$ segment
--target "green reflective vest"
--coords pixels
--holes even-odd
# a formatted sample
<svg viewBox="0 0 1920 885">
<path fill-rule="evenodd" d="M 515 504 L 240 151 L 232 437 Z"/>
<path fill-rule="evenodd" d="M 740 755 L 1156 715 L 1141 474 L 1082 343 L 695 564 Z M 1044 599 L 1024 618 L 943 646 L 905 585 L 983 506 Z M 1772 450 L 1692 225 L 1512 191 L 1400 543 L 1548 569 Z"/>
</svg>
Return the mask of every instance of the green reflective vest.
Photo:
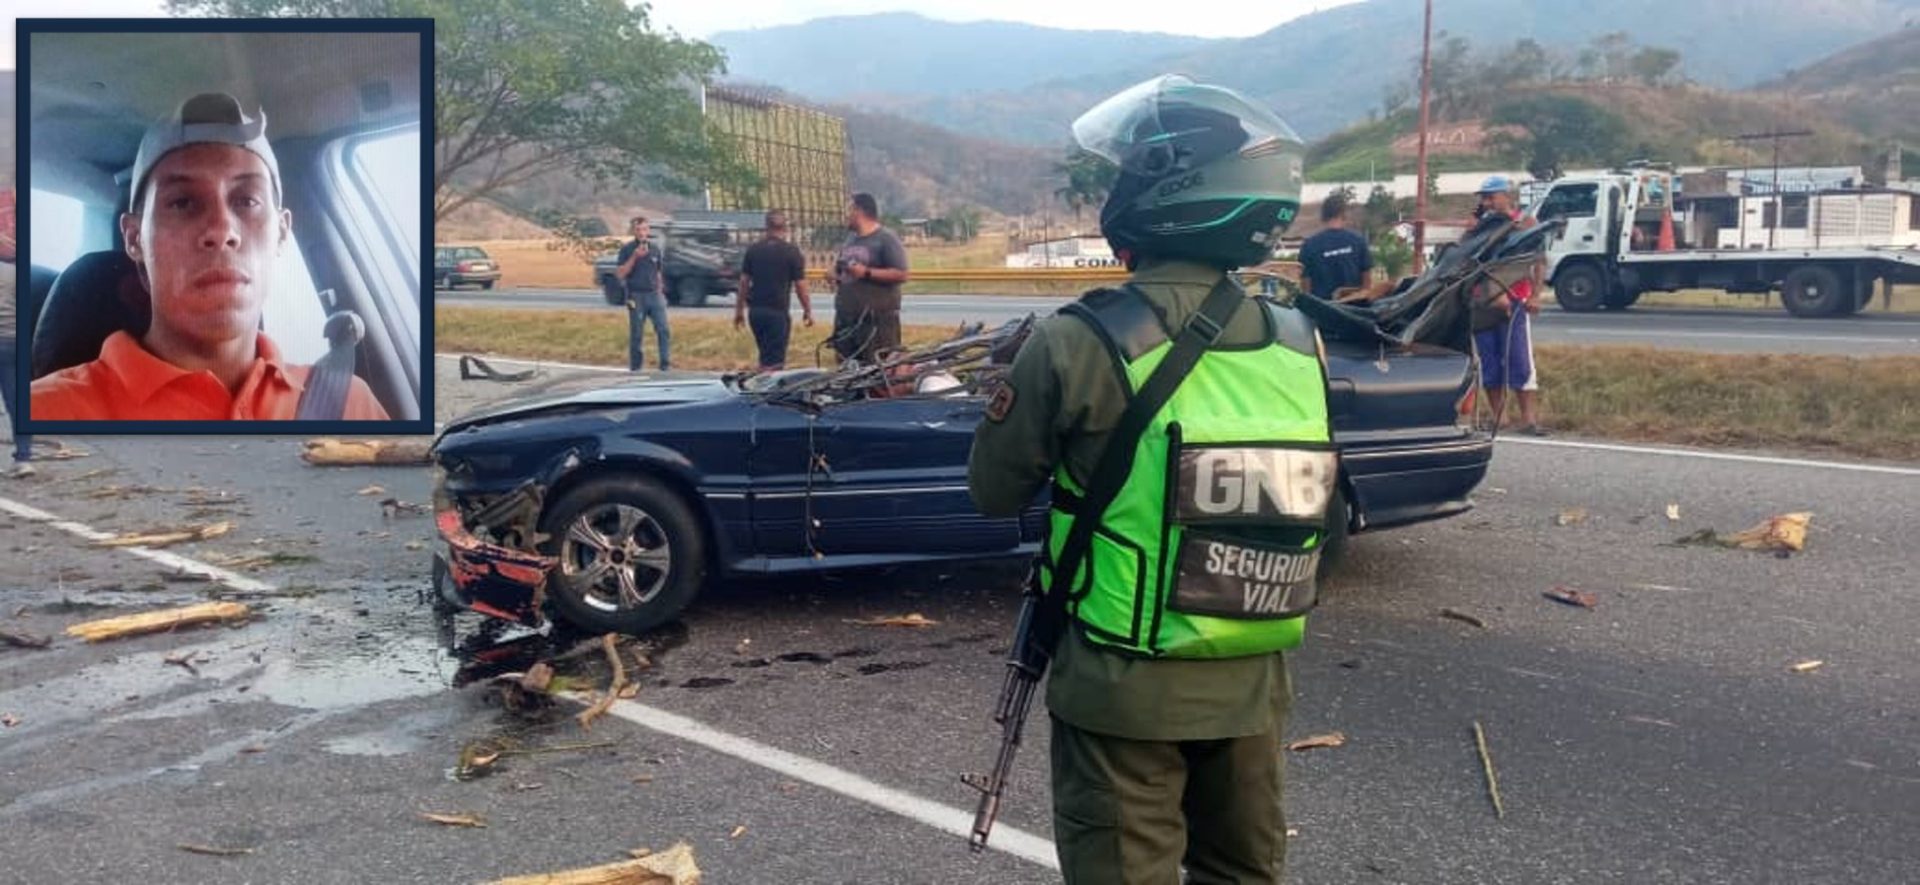
<svg viewBox="0 0 1920 885">
<path fill-rule="evenodd" d="M 1317 600 L 1316 574 L 1338 467 L 1329 427 L 1324 368 L 1314 331 L 1294 310 L 1260 300 L 1270 334 L 1263 345 L 1248 348 L 1216 347 L 1207 350 L 1141 435 L 1125 486 L 1104 513 L 1074 576 L 1052 574 L 1074 520 L 1095 516 L 1074 512 L 1084 493 L 1062 467 L 1056 469 L 1050 529 L 1039 576 L 1046 591 L 1069 587 L 1068 609 L 1094 645 L 1142 656 L 1208 659 L 1264 654 L 1299 646 L 1307 612 Z M 1123 292 L 1103 299 L 1086 299 L 1068 311 L 1095 326 L 1131 391 L 1136 393 L 1172 346 L 1140 295 Z"/>
</svg>

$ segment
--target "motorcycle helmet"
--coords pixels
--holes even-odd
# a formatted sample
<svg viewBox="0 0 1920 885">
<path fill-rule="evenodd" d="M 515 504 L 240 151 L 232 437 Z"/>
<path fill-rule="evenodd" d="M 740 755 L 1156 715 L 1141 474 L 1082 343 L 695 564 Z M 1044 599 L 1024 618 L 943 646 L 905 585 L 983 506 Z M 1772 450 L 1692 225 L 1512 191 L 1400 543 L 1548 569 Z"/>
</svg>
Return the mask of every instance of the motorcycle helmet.
<svg viewBox="0 0 1920 885">
<path fill-rule="evenodd" d="M 1102 232 L 1116 253 L 1192 260 L 1228 269 L 1264 262 L 1298 211 L 1303 180 L 1304 143 L 1279 116 L 1231 89 L 1197 83 L 1182 75 L 1164 75 L 1120 92 L 1083 114 L 1072 126 L 1078 146 L 1117 165 L 1118 175 L 1100 214 Z"/>
</svg>

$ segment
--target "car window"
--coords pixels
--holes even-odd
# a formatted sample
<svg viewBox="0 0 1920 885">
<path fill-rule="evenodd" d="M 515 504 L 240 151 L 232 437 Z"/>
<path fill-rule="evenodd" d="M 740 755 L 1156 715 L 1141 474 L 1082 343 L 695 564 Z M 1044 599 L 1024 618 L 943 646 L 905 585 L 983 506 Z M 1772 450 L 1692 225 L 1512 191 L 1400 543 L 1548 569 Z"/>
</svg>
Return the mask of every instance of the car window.
<svg viewBox="0 0 1920 885">
<path fill-rule="evenodd" d="M 362 271 L 380 289 L 380 311 L 393 313 L 387 320 L 397 326 L 396 338 L 403 342 L 418 341 L 420 323 L 420 267 L 419 250 L 421 224 L 420 131 L 415 125 L 348 139 L 341 156 L 342 170 L 355 186 L 345 194 L 354 220 L 360 229 L 360 240 L 371 247 Z M 413 365 L 414 354 L 399 354 L 405 365 Z"/>
<path fill-rule="evenodd" d="M 468 247 L 457 250 L 456 257 L 461 260 L 485 260 L 488 256 L 480 249 Z"/>
<path fill-rule="evenodd" d="M 79 199 L 35 188 L 31 193 L 31 263 L 56 270 L 64 269 L 87 250 L 85 242 L 85 206 Z"/>
</svg>

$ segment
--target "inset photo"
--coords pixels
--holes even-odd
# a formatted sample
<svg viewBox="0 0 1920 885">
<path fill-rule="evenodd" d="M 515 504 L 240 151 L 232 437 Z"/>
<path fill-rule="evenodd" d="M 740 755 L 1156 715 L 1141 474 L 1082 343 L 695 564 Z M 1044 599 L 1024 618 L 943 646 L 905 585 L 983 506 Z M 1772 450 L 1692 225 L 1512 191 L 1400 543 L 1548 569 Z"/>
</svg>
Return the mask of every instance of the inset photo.
<svg viewBox="0 0 1920 885">
<path fill-rule="evenodd" d="M 20 21 L 21 137 L 19 340 L 28 432 L 242 434 L 301 432 L 426 433 L 432 430 L 430 244 L 427 232 L 432 108 L 429 20 L 27 20 Z"/>
</svg>

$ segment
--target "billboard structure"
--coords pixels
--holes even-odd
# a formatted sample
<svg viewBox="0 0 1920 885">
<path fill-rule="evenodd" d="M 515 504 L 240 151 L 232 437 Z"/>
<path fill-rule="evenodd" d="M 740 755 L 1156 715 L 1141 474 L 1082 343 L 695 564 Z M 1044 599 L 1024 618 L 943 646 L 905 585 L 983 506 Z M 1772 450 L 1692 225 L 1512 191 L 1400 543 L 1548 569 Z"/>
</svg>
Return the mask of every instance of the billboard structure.
<svg viewBox="0 0 1920 885">
<path fill-rule="evenodd" d="M 730 211 L 779 209 L 786 212 L 795 230 L 795 242 L 804 248 L 819 247 L 815 234 L 837 243 L 844 226 L 844 213 L 850 193 L 848 186 L 848 141 L 844 119 L 826 112 L 735 88 L 710 86 L 704 92 L 703 107 L 706 118 L 734 138 L 747 163 L 762 178 L 762 186 L 750 192 L 710 184 L 706 195 L 709 210 Z"/>
</svg>

